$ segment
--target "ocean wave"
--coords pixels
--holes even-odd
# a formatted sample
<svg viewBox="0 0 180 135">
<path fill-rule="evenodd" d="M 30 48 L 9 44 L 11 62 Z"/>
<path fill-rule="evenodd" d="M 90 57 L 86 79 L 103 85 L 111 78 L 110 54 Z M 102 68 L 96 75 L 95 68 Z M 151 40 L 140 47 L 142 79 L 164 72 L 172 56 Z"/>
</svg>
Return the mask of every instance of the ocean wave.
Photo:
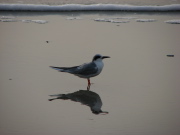
<svg viewBox="0 0 180 135">
<path fill-rule="evenodd" d="M 150 6 L 142 6 L 128 5 L 110 4 L 95 4 L 89 5 L 75 4 L 57 5 L 44 5 L 26 4 L 0 4 L 0 10 L 3 11 L 180 11 L 180 4 L 176 4 L 160 6 L 154 6 L 148 5 Z"/>
</svg>

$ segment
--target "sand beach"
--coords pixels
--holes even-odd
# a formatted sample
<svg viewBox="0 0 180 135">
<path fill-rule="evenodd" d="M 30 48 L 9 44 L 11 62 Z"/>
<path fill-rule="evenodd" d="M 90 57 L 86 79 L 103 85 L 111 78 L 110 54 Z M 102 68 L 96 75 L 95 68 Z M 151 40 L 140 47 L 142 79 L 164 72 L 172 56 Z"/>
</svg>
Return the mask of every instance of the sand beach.
<svg viewBox="0 0 180 135">
<path fill-rule="evenodd" d="M 179 127 L 180 123 L 180 97 L 180 82 L 180 60 L 180 37 L 179 39 L 180 26 L 179 22 L 180 16 L 180 12 L 107 12 L 103 11 L 75 12 L 14 12 L 2 11 L 0 14 L 0 114 L 0 134 L 5 135 L 100 135 L 179 135 L 180 131 Z M 48 67 L 51 66 L 74 66 L 82 64 L 86 62 L 90 62 L 95 54 L 100 54 L 112 57 L 104 60 L 104 69 L 100 75 L 91 79 L 93 83 L 90 90 L 100 95 L 103 104 L 102 109 L 109 112 L 109 114 L 103 115 L 96 115 L 91 112 L 90 108 L 77 102 L 58 100 L 51 102 L 48 101 L 49 95 L 56 94 L 65 94 L 80 90 L 85 90 L 87 85 L 87 80 L 68 74 L 58 72 Z"/>
</svg>

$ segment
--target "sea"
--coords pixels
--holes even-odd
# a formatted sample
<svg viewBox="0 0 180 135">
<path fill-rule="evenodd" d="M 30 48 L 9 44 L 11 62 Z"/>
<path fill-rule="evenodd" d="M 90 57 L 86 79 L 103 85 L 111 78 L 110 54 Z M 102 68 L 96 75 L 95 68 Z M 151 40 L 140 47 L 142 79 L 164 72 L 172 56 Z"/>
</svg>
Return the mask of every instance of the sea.
<svg viewBox="0 0 180 135">
<path fill-rule="evenodd" d="M 4 0 L 6 1 L 1 0 L 0 3 L 0 10 L 6 10 L 6 11 L 10 10 L 17 11 L 103 11 L 131 11 L 179 11 L 180 9 L 180 1 L 178 0 L 155 0 L 151 1 L 145 0 L 88 0 L 84 1 L 80 0 L 66 0 L 62 1 L 58 0 L 38 0 L 40 1 L 32 0 L 21 0 L 23 1 L 15 0 Z"/>
<path fill-rule="evenodd" d="M 180 135 L 180 97 L 180 71 L 180 43 L 180 0 L 0 0 L 0 135 Z M 90 78 L 91 84 L 89 91 L 87 88 L 88 80 L 70 74 L 56 71 L 50 66 L 61 67 L 71 67 L 80 65 L 91 61 L 96 54 L 111 57 L 103 60 L 104 64 L 102 72 L 97 76 Z"/>
</svg>

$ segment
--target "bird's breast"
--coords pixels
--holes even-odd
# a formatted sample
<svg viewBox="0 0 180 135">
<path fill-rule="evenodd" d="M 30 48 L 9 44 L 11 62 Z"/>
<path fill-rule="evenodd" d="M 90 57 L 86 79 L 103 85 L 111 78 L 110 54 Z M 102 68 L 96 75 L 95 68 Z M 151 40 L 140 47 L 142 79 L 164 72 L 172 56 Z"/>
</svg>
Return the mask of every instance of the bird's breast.
<svg viewBox="0 0 180 135">
<path fill-rule="evenodd" d="M 101 72 L 104 66 L 104 63 L 101 61 L 95 61 L 95 63 L 98 69 L 98 74 Z"/>
</svg>

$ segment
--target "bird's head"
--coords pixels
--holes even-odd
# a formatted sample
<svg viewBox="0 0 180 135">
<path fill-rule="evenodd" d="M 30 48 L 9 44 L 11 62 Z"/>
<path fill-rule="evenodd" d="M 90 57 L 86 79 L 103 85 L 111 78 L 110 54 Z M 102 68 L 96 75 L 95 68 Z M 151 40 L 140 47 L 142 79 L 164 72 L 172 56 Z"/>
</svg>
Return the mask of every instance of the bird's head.
<svg viewBox="0 0 180 135">
<path fill-rule="evenodd" d="M 92 62 L 93 61 L 95 61 L 101 59 L 101 60 L 105 58 L 111 58 L 108 56 L 103 56 L 99 54 L 96 54 L 93 58 Z"/>
</svg>

